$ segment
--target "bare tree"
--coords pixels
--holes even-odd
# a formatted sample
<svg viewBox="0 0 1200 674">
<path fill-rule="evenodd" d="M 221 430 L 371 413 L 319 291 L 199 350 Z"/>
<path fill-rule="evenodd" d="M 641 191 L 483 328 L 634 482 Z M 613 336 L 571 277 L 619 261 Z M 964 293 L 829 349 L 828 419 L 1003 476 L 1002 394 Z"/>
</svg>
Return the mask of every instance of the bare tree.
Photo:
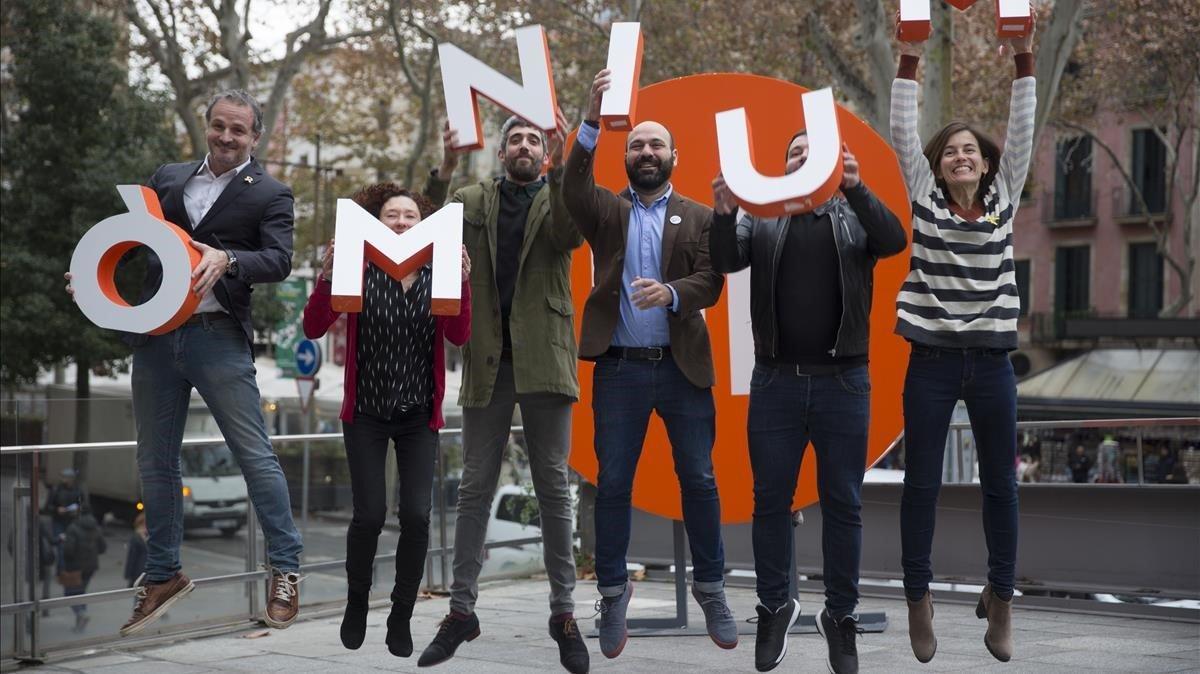
<svg viewBox="0 0 1200 674">
<path fill-rule="evenodd" d="M 248 21 L 252 0 L 190 0 L 167 2 L 159 0 L 125 0 L 125 14 L 144 39 L 146 52 L 170 83 L 174 95 L 172 103 L 188 134 L 194 156 L 203 156 L 206 151 L 204 128 L 197 114 L 196 106 L 204 96 L 223 85 L 249 89 L 256 81 L 271 82 L 265 104 L 264 128 L 257 151 L 260 156 L 267 156 L 278 115 L 293 79 L 308 58 L 353 38 L 377 34 L 377 27 L 333 35 L 327 31 L 332 0 L 319 0 L 313 18 L 286 34 L 283 57 L 275 60 L 255 62 L 250 45 L 252 38 Z"/>
</svg>

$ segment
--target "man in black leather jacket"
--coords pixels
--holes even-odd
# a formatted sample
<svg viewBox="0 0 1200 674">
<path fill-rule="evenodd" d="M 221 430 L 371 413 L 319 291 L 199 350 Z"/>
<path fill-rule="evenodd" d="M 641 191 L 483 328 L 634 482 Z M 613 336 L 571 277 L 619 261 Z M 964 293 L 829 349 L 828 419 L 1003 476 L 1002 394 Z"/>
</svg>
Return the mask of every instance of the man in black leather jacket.
<svg viewBox="0 0 1200 674">
<path fill-rule="evenodd" d="M 841 193 L 808 213 L 766 219 L 746 214 L 737 222 L 734 198 L 720 176 L 714 182 L 715 213 L 709 241 L 713 270 L 729 274 L 751 266 L 751 314 L 756 362 L 751 381 L 748 429 L 755 498 L 753 541 L 759 600 L 755 666 L 762 672 L 776 667 L 786 652 L 786 635 L 799 614 L 799 605 L 787 595 L 792 546 L 791 509 L 803 452 L 811 439 L 818 464 L 818 488 L 821 503 L 826 607 L 816 621 L 829 646 L 831 672 L 857 671 L 855 611 L 861 550 L 861 486 L 865 469 L 870 407 L 870 387 L 867 362 L 874 265 L 877 259 L 902 252 L 907 236 L 898 219 L 862 184 L 854 155 L 845 149 Z M 787 172 L 798 170 L 808 156 L 808 136 L 800 131 L 788 144 Z"/>
</svg>

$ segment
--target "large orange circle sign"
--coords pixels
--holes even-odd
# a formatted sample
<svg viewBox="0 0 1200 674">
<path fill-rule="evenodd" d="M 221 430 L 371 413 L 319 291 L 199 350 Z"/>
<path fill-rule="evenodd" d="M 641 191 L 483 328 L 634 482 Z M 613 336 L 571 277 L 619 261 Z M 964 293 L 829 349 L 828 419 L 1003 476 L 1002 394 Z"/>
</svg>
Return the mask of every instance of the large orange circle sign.
<svg viewBox="0 0 1200 674">
<path fill-rule="evenodd" d="M 727 109 L 744 107 L 753 127 L 754 155 L 764 175 L 783 175 L 787 142 L 804 124 L 800 97 L 808 89 L 782 80 L 743 74 L 705 74 L 665 81 L 642 88 L 637 95 L 636 121 L 656 120 L 673 132 L 679 156 L 672 178 L 675 190 L 697 201 L 712 205 L 711 182 L 719 170 L 714 115 Z M 736 321 L 747 321 L 749 292 L 738 292 L 737 284 L 728 282 L 720 301 L 706 312 L 717 380 L 713 393 L 716 409 L 716 438 L 713 459 L 724 523 L 749 522 L 753 512 L 752 476 L 747 446 L 748 395 L 735 393 L 734 362 L 752 362 L 753 346 L 744 325 L 735 324 L 732 335 L 738 355 L 731 359 L 730 309 Z M 876 268 L 871 325 L 870 371 L 872 384 L 871 415 L 867 465 L 873 465 L 902 430 L 901 395 L 908 354 L 904 341 L 893 333 L 895 321 L 894 301 L 907 271 L 907 254 L 880 261 Z M 849 111 L 839 106 L 838 119 L 841 136 L 860 162 L 863 180 L 909 230 L 911 218 L 910 202 L 894 152 L 882 138 Z M 652 417 L 633 487 L 633 505 L 642 510 L 673 519 L 682 519 L 680 493 L 665 429 L 658 417 Z M 580 361 L 581 400 L 575 407 L 570 465 L 594 484 L 598 471 L 593 441 L 593 416 L 591 408 L 592 363 Z M 603 132 L 596 149 L 596 182 L 617 193 L 629 184 L 624 169 L 624 133 Z M 571 271 L 578 333 L 582 307 L 591 288 L 591 252 L 585 247 L 576 252 Z M 793 503 L 796 510 L 817 502 L 815 462 L 807 449 Z"/>
</svg>

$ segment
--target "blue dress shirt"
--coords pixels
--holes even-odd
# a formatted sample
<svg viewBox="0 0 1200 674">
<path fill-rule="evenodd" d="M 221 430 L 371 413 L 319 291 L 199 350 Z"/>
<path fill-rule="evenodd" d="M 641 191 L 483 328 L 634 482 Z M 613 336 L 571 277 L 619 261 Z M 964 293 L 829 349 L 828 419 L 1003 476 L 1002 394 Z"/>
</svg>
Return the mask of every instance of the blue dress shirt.
<svg viewBox="0 0 1200 674">
<path fill-rule="evenodd" d="M 613 345 L 625 347 L 649 347 L 670 346 L 667 307 L 655 307 L 643 310 L 636 307 L 631 298 L 634 291 L 633 281 L 638 278 L 652 279 L 661 283 L 662 237 L 667 205 L 673 193 L 673 187 L 668 187 L 667 191 L 649 206 L 645 206 L 630 186 L 633 197 L 627 231 L 618 324 L 613 339 Z M 585 123 L 580 126 L 576 141 L 590 151 L 594 151 L 600 130 Z M 671 312 L 678 311 L 678 295 L 673 287 L 666 284 L 672 295 Z"/>
</svg>

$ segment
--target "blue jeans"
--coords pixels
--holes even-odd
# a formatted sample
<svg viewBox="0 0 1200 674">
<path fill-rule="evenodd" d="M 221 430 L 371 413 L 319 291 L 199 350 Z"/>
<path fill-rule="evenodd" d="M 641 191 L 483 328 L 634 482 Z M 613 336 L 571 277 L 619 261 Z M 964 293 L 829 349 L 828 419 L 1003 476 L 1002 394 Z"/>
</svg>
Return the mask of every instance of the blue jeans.
<svg viewBox="0 0 1200 674">
<path fill-rule="evenodd" d="M 627 581 L 626 558 L 631 529 L 631 492 L 651 413 L 656 411 L 663 421 L 671 444 L 675 469 L 681 488 L 684 522 L 690 544 L 695 588 L 702 592 L 716 592 L 724 587 L 724 557 L 720 521 L 720 506 L 711 457 L 715 436 L 715 410 L 711 389 L 697 387 L 685 378 L 669 353 L 660 361 L 621 359 L 604 355 L 596 361 L 593 383 L 594 440 L 599 467 L 595 512 L 597 580 L 601 595 L 618 595 Z"/>
<path fill-rule="evenodd" d="M 954 407 L 960 398 L 966 405 L 978 454 L 980 483 L 983 492 L 982 517 L 988 552 L 989 580 L 995 591 L 1003 596 L 1011 594 L 1014 582 L 1019 514 L 1016 475 L 1016 381 L 1007 352 L 993 349 L 956 350 L 913 345 L 904 388 L 905 474 L 901 508 L 902 563 L 906 596 L 913 601 L 921 600 L 932 579 L 930 557 L 948 428 Z"/>
<path fill-rule="evenodd" d="M 283 572 L 298 571 L 302 542 L 292 517 L 286 479 L 267 436 L 250 348 L 238 323 L 230 317 L 210 321 L 206 316 L 202 323 L 186 325 L 164 335 L 150 337 L 144 345 L 135 348 L 131 378 L 138 447 L 137 456 L 148 530 L 146 581 L 162 582 L 181 569 L 180 551 L 183 535 L 183 506 L 180 461 L 181 445 L 193 387 L 201 394 L 243 472 L 251 500 L 265 536 L 270 564 Z"/>
<path fill-rule="evenodd" d="M 752 533 L 758 599 L 763 605 L 774 609 L 788 601 L 789 575 L 792 571 L 792 506 L 803 455 L 811 440 L 817 462 L 818 491 L 822 516 L 822 546 L 826 607 L 836 620 L 853 613 L 857 603 L 862 539 L 861 490 L 866 464 L 870 403 L 869 371 L 865 365 L 832 375 L 798 375 L 793 367 L 757 363 L 752 374 L 748 421 L 749 447 L 754 483 L 754 507 Z"/>
</svg>

